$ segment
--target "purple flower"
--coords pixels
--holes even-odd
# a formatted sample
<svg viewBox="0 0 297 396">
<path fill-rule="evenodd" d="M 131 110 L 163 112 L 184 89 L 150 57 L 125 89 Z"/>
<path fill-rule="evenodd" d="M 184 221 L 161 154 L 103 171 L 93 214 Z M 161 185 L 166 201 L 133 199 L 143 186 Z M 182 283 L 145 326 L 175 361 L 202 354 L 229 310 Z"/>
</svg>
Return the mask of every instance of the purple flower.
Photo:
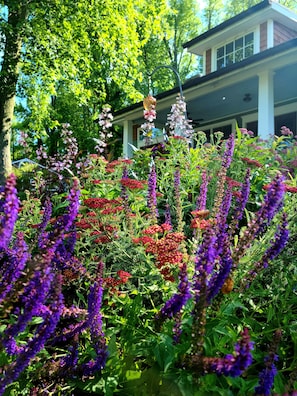
<svg viewBox="0 0 297 396">
<path fill-rule="evenodd" d="M 43 318 L 44 322 L 38 325 L 32 338 L 28 342 L 18 355 L 15 361 L 10 364 L 5 371 L 5 374 L 0 381 L 0 396 L 4 393 L 6 386 L 16 380 L 24 369 L 28 366 L 32 358 L 34 358 L 39 351 L 44 348 L 46 342 L 54 332 L 60 318 L 63 308 L 63 297 L 61 291 L 62 280 L 61 275 L 57 275 L 53 283 L 53 287 L 50 295 L 52 303 Z"/>
<path fill-rule="evenodd" d="M 209 178 L 206 170 L 203 170 L 201 177 L 202 177 L 202 182 L 200 188 L 200 193 L 197 200 L 196 205 L 196 210 L 205 210 L 206 208 L 207 196 L 207 192 L 208 188 Z"/>
<path fill-rule="evenodd" d="M 190 288 L 187 273 L 187 267 L 185 262 L 180 269 L 179 277 L 179 281 L 178 292 L 173 295 L 165 304 L 160 311 L 156 316 L 156 321 L 159 328 L 163 322 L 168 318 L 172 318 L 179 313 L 188 300 L 191 296 L 190 292 Z"/>
<path fill-rule="evenodd" d="M 285 186 L 283 182 L 284 179 L 282 175 L 278 174 L 272 182 L 265 196 L 264 201 L 260 209 L 257 213 L 257 216 L 259 227 L 256 234 L 258 235 L 265 230 L 266 227 L 268 227 L 276 213 L 280 211 L 283 205 L 283 200 L 285 192 Z"/>
<path fill-rule="evenodd" d="M 244 212 L 244 210 L 248 201 L 250 190 L 250 169 L 248 168 L 246 172 L 245 179 L 240 192 L 240 196 L 237 200 L 234 212 L 232 221 L 230 225 L 230 234 L 232 234 L 233 235 L 237 228 L 239 223 L 243 216 Z"/>
<path fill-rule="evenodd" d="M 4 190 L 0 191 L 0 251 L 7 249 L 14 230 L 14 226 L 18 216 L 19 202 L 17 197 L 16 182 L 16 177 L 12 174 L 7 177 L 5 186 Z"/>
<path fill-rule="evenodd" d="M 182 211 L 182 207 L 180 193 L 180 170 L 181 169 L 177 168 L 174 174 L 174 188 L 175 198 L 176 208 L 177 226 L 177 230 L 178 232 L 182 232 L 183 228 L 182 217 L 183 216 Z"/>
<path fill-rule="evenodd" d="M 274 356 L 267 356 L 265 359 L 265 365 L 266 367 L 260 372 L 259 377 L 259 384 L 255 389 L 255 395 L 267 396 L 271 395 L 271 391 L 274 383 L 274 379 L 277 373 L 277 369 L 274 363 L 274 361 L 278 361 L 278 356 L 274 354 L 272 355 Z"/>
<path fill-rule="evenodd" d="M 24 289 L 24 293 L 20 296 L 20 303 L 23 308 L 17 317 L 17 321 L 6 328 L 3 339 L 3 344 L 5 347 L 8 354 L 12 355 L 20 351 L 15 340 L 15 339 L 20 332 L 24 331 L 27 325 L 32 319 L 35 316 L 46 316 L 48 312 L 45 305 L 53 278 L 53 274 L 50 268 L 51 256 L 46 257 L 36 257 L 36 265 L 38 265 L 38 258 L 41 262 L 41 268 L 35 271 L 33 276 Z"/>
<path fill-rule="evenodd" d="M 264 268 L 268 266 L 269 261 L 271 261 L 276 257 L 279 255 L 279 254 L 284 248 L 289 238 L 289 231 L 287 227 L 288 226 L 287 217 L 286 213 L 283 213 L 281 223 L 278 227 L 275 235 L 271 242 L 272 244 L 267 250 L 262 259 L 263 266 Z"/>
<path fill-rule="evenodd" d="M 198 302 L 201 296 L 201 293 L 206 293 L 207 289 L 208 281 L 208 277 L 212 272 L 217 254 L 216 245 L 217 239 L 214 233 L 213 229 L 209 228 L 204 234 L 203 240 L 200 246 L 197 251 L 196 255 L 195 264 L 195 270 L 193 278 L 193 291 L 194 289 L 196 303 Z"/>
<path fill-rule="evenodd" d="M 215 373 L 219 375 L 224 375 L 234 377 L 240 376 L 250 365 L 252 362 L 252 357 L 251 352 L 253 348 L 253 342 L 250 341 L 249 331 L 246 328 L 241 335 L 241 339 L 237 343 L 233 354 L 229 354 L 222 358 L 204 358 L 204 367 L 205 373 Z"/>
<path fill-rule="evenodd" d="M 97 278 L 93 286 L 91 286 L 89 295 L 88 300 L 88 319 L 87 323 L 90 330 L 91 338 L 96 354 L 96 358 L 83 365 L 83 369 L 84 375 L 90 375 L 94 374 L 94 372 L 102 370 L 105 366 L 108 354 L 105 337 L 102 328 L 102 320 L 101 309 L 103 293 L 103 277 L 102 279 L 103 271 L 103 263 L 100 262 L 99 265 Z"/>
<path fill-rule="evenodd" d="M 172 226 L 171 215 L 170 210 L 170 206 L 167 202 L 166 204 L 165 209 L 165 224 L 170 224 L 168 225 Z"/>
<path fill-rule="evenodd" d="M 156 172 L 155 165 L 152 165 L 148 181 L 148 195 L 147 200 L 148 208 L 150 209 L 151 215 L 154 220 L 158 217 L 157 202 L 157 194 L 156 196 L 157 190 L 157 177 Z"/>
<path fill-rule="evenodd" d="M 12 289 L 15 283 L 21 275 L 26 263 L 30 256 L 28 251 L 28 247 L 24 240 L 24 235 L 20 231 L 17 236 L 13 249 L 7 249 L 6 253 L 2 256 L 2 265 L 0 268 L 0 273 L 1 277 L 0 284 L 0 304 Z"/>
<path fill-rule="evenodd" d="M 219 293 L 232 268 L 233 264 L 232 256 L 230 246 L 230 242 L 226 231 L 223 236 L 219 238 L 218 246 L 220 246 L 221 252 L 219 259 L 219 265 L 218 269 L 212 276 L 209 283 L 207 298 L 207 302 L 210 304 L 212 299 Z"/>
<path fill-rule="evenodd" d="M 229 168 L 229 167 L 231 163 L 235 145 L 235 137 L 232 133 L 226 142 L 226 145 L 224 153 L 222 157 L 222 167 L 227 168 L 225 169 Z"/>
<path fill-rule="evenodd" d="M 50 198 L 47 198 L 44 205 L 44 212 L 42 221 L 38 227 L 39 234 L 38 239 L 38 245 L 40 248 L 44 248 L 46 246 L 46 242 L 48 238 L 48 234 L 45 230 L 50 220 L 52 212 L 52 205 L 49 199 Z"/>
</svg>

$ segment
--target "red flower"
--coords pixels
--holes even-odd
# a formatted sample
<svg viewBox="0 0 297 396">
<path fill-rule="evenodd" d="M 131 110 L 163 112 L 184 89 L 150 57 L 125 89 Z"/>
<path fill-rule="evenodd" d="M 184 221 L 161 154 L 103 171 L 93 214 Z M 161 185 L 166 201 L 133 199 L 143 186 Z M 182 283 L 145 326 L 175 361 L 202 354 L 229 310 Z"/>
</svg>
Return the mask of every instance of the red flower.
<svg viewBox="0 0 297 396">
<path fill-rule="evenodd" d="M 144 187 L 142 183 L 142 182 L 139 181 L 134 179 L 126 178 L 124 178 L 120 180 L 121 185 L 130 189 L 142 189 Z"/>
<path fill-rule="evenodd" d="M 126 283 L 132 275 L 129 273 L 122 270 L 118 270 L 120 271 L 117 271 L 117 275 L 118 275 L 122 282 L 122 283 Z"/>
<path fill-rule="evenodd" d="M 297 187 L 285 185 L 285 190 L 286 192 L 297 193 Z"/>
<path fill-rule="evenodd" d="M 247 163 L 249 165 L 255 166 L 258 167 L 262 167 L 262 165 L 259 161 L 255 160 L 245 157 L 244 157 L 240 159 L 243 159 L 241 160 Z"/>
</svg>

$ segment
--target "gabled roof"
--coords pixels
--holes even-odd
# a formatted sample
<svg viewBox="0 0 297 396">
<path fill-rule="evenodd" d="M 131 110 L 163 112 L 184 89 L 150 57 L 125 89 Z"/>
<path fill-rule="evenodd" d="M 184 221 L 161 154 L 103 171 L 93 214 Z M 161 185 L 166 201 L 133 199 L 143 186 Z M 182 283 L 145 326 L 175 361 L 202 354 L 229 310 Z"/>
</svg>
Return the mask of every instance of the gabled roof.
<svg viewBox="0 0 297 396">
<path fill-rule="evenodd" d="M 197 37 L 183 44 L 183 47 L 188 49 L 189 52 L 199 55 L 202 55 L 205 50 L 224 41 L 237 34 L 241 34 L 246 31 L 259 24 L 271 19 L 277 20 L 279 23 L 283 23 L 289 28 L 297 31 L 297 14 L 289 9 L 272 0 L 265 0 L 260 3 L 227 20 Z"/>
</svg>

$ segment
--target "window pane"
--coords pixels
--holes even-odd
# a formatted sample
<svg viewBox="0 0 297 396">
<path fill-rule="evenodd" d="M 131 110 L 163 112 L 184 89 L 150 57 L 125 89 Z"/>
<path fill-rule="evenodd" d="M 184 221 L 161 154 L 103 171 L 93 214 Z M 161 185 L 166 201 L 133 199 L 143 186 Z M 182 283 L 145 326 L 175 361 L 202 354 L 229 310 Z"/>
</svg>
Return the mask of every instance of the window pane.
<svg viewBox="0 0 297 396">
<path fill-rule="evenodd" d="M 246 58 L 253 55 L 253 45 L 246 47 L 245 50 L 245 58 Z"/>
<path fill-rule="evenodd" d="M 247 46 L 253 44 L 253 33 L 251 33 L 245 36 L 245 45 Z"/>
<path fill-rule="evenodd" d="M 228 43 L 226 46 L 226 54 L 231 54 L 229 53 L 233 52 L 234 42 L 230 42 L 232 43 Z"/>
<path fill-rule="evenodd" d="M 226 65 L 230 65 L 230 64 L 234 63 L 233 56 L 233 54 L 233 53 L 226 56 Z"/>
<path fill-rule="evenodd" d="M 240 38 L 235 41 L 235 50 L 236 50 L 243 47 L 243 37 Z"/>
<path fill-rule="evenodd" d="M 238 62 L 242 60 L 243 58 L 243 48 L 240 49 L 235 52 L 235 62 Z"/>
<path fill-rule="evenodd" d="M 217 70 L 221 69 L 221 68 L 225 67 L 224 60 L 224 58 L 220 58 L 222 59 L 218 59 L 217 62 Z"/>
<path fill-rule="evenodd" d="M 224 47 L 221 47 L 217 49 L 217 58 L 220 58 L 224 56 Z"/>
</svg>

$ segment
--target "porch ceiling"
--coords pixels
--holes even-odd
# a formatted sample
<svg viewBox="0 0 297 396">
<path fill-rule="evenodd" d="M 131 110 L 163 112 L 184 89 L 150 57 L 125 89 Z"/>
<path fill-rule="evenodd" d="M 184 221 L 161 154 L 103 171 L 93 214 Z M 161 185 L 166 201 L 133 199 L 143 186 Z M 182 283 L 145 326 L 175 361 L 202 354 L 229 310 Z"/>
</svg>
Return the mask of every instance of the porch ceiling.
<svg viewBox="0 0 297 396">
<path fill-rule="evenodd" d="M 235 118 L 250 113 L 257 112 L 258 102 L 258 77 L 254 76 L 222 88 L 216 89 L 214 86 L 209 92 L 199 96 L 199 85 L 196 89 L 197 96 L 191 95 L 193 99 L 187 100 L 187 91 L 184 92 L 187 105 L 188 118 L 194 121 L 194 127 L 202 126 L 210 123 L 223 121 L 225 119 Z M 276 105 L 297 100 L 297 64 L 287 65 L 275 71 L 274 76 L 274 100 Z M 170 111 L 170 106 L 159 110 L 157 105 L 157 116 L 156 125 L 160 126 L 165 125 L 167 119 L 167 115 Z M 139 118 L 139 123 L 143 123 L 143 118 Z M 247 95 L 250 100 L 244 100 Z"/>
</svg>

